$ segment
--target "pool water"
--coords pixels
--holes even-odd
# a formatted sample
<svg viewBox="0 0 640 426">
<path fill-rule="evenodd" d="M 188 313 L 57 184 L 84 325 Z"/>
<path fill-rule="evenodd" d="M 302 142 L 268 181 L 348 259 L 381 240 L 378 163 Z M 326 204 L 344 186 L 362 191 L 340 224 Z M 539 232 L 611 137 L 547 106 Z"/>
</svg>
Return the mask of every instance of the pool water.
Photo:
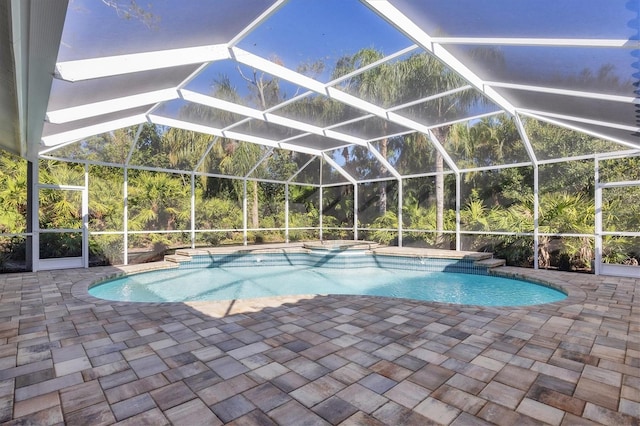
<svg viewBox="0 0 640 426">
<path fill-rule="evenodd" d="M 117 301 L 148 302 L 176 302 L 243 299 L 274 296 L 320 294 L 371 295 L 461 304 L 496 306 L 519 306 L 555 302 L 565 298 L 566 294 L 552 288 L 523 281 L 492 276 L 445 272 L 430 272 L 368 267 L 348 269 L 288 265 L 290 266 L 227 267 L 160 270 L 121 277 L 90 288 L 89 293 L 94 297 Z"/>
</svg>

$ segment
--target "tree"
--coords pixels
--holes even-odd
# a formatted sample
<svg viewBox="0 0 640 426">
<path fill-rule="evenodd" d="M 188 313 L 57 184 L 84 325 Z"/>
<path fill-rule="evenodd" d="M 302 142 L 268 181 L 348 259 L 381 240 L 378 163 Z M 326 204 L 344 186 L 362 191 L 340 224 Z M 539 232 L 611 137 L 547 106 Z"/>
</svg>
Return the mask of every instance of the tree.
<svg viewBox="0 0 640 426">
<path fill-rule="evenodd" d="M 178 177 L 165 173 L 141 171 L 130 176 L 129 196 L 130 216 L 129 221 L 131 230 L 168 230 L 179 229 L 184 221 L 188 221 L 190 217 L 190 209 L 187 204 L 188 196 L 187 190 Z"/>
<path fill-rule="evenodd" d="M 0 150 L 0 233 L 13 233 L 24 232 L 26 228 L 27 202 L 27 166 L 26 161 L 16 158 L 4 151 Z"/>
<path fill-rule="evenodd" d="M 384 63 L 372 69 L 356 75 L 346 80 L 342 84 L 343 89 L 373 103 L 386 107 L 395 101 L 398 90 L 397 86 L 403 84 L 403 79 L 407 77 L 401 72 L 406 69 L 385 63 Z M 366 48 L 359 51 L 352 56 L 343 57 L 338 62 L 334 74 L 334 78 L 371 64 L 383 58 L 383 53 L 371 48 Z M 379 197 L 378 202 L 379 212 L 383 217 L 387 211 L 387 194 L 385 185 L 380 185 L 379 190 Z M 384 137 L 379 143 L 379 152 L 385 159 L 388 154 L 388 138 Z M 385 119 L 382 123 L 382 132 L 386 133 L 388 123 Z M 382 175 L 386 172 L 385 166 L 380 166 Z"/>
<path fill-rule="evenodd" d="M 385 107 L 401 104 L 431 95 L 448 91 L 462 86 L 466 83 L 454 72 L 433 56 L 427 53 L 411 54 L 404 60 L 393 63 L 386 63 L 356 75 L 343 83 L 347 91 L 354 92 L 365 99 Z M 449 97 L 441 97 L 429 102 L 424 102 L 413 107 L 412 115 L 428 118 L 431 123 L 442 123 L 456 117 L 482 100 L 481 96 L 472 90 L 457 94 L 454 101 Z M 436 184 L 435 182 L 437 216 L 436 225 L 438 245 L 443 243 L 444 217 L 444 160 L 441 154 L 436 150 L 435 159 Z M 338 63 L 337 70 L 339 74 L 374 62 L 382 58 L 382 54 L 372 49 L 363 49 L 351 57 L 341 59 Z M 441 144 L 446 144 L 450 130 L 450 125 L 433 128 L 434 134 Z M 385 137 L 380 143 L 381 154 L 387 158 L 388 141 Z M 386 195 L 381 190 L 380 204 L 386 206 Z M 381 207 L 381 212 L 387 209 Z"/>
</svg>

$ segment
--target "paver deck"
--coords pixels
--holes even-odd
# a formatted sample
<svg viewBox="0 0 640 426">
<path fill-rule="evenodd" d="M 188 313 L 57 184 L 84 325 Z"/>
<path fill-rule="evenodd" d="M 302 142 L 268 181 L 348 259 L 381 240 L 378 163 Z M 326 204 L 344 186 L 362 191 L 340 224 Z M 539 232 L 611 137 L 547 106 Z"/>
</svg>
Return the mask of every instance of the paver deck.
<svg viewBox="0 0 640 426">
<path fill-rule="evenodd" d="M 3 424 L 158 425 L 274 424 L 405 425 L 447 424 L 456 425 L 591 424 L 640 425 L 640 279 L 612 277 L 503 267 L 500 272 L 550 282 L 567 290 L 570 296 L 562 302 L 531 307 L 511 308 L 463 306 L 376 297 L 334 296 L 287 297 L 245 301 L 156 304 L 108 302 L 87 295 L 89 284 L 110 275 L 157 266 L 143 265 L 0 275 L 0 420 Z"/>
</svg>

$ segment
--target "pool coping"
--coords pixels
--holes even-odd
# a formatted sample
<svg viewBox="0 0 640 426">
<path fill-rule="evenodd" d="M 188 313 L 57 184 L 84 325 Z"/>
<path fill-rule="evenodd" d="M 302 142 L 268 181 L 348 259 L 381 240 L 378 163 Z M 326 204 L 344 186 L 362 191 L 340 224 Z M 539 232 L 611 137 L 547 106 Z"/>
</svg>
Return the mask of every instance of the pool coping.
<svg viewBox="0 0 640 426">
<path fill-rule="evenodd" d="M 542 304 L 505 306 L 470 305 L 402 298 L 396 299 L 447 306 L 457 306 L 499 309 L 512 309 L 519 310 L 543 305 L 558 308 L 580 304 L 587 298 L 586 292 L 579 287 L 557 276 L 540 277 L 540 270 L 492 265 L 487 267 L 487 275 L 522 280 L 549 287 L 565 293 L 567 297 L 559 301 Z M 182 302 L 130 302 L 108 301 L 112 303 L 131 303 L 154 306 L 165 304 L 183 304 L 204 308 L 213 315 L 225 315 L 256 311 L 263 308 L 276 306 L 318 296 L 378 298 L 391 298 L 387 296 L 361 295 L 341 295 L 321 293 L 299 295 L 273 296 L 245 299 L 240 299 Z M 71 290 L 74 297 L 87 302 L 105 301 L 89 294 L 89 289 L 106 281 L 124 276 L 158 270 L 179 268 L 182 261 L 165 261 L 141 264 L 121 266 L 111 274 L 92 280 L 82 280 L 72 285 Z M 309 254 L 310 250 L 304 247 L 304 243 L 272 244 L 256 246 L 207 247 L 203 248 L 179 250 L 183 253 L 188 253 L 189 257 L 201 255 L 250 254 L 290 254 L 294 253 Z M 368 250 L 366 254 L 413 258 L 456 259 L 480 262 L 492 257 L 491 253 L 475 252 L 460 252 L 432 249 L 393 247 L 382 247 L 372 250 Z"/>
</svg>

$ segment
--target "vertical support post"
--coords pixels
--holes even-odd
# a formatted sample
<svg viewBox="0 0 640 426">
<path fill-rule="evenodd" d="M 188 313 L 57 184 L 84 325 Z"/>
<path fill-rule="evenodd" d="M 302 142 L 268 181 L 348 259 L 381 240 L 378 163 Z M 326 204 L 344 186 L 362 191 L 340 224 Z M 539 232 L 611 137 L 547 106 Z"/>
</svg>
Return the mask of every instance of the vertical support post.
<svg viewBox="0 0 640 426">
<path fill-rule="evenodd" d="M 401 177 L 398 181 L 399 188 L 398 189 L 398 212 L 397 216 L 398 224 L 398 234 L 397 243 L 398 247 L 403 247 L 403 181 Z"/>
<path fill-rule="evenodd" d="M 320 162 L 319 180 L 320 184 L 319 191 L 319 240 L 322 241 L 323 239 L 323 180 L 322 167 L 324 160 L 321 156 L 320 158 Z"/>
<path fill-rule="evenodd" d="M 247 197 L 247 182 L 246 177 L 243 181 L 243 206 L 242 204 L 243 212 L 243 244 L 245 247 L 248 243 L 248 237 L 247 228 L 248 224 Z"/>
<path fill-rule="evenodd" d="M 603 217 L 602 210 L 602 187 L 600 183 L 599 163 L 599 159 L 596 157 L 594 161 L 594 171 L 595 193 L 594 201 L 595 203 L 595 243 L 594 247 L 595 251 L 595 270 L 594 272 L 596 276 L 601 274 L 603 244 L 602 227 L 603 223 L 602 222 Z"/>
<path fill-rule="evenodd" d="M 82 192 L 82 204 L 81 208 L 82 222 L 82 247 L 83 267 L 88 269 L 89 265 L 89 207 L 88 209 L 89 201 L 89 168 L 88 164 L 84 164 L 84 188 Z"/>
<path fill-rule="evenodd" d="M 290 242 L 289 235 L 289 182 L 285 183 L 285 242 L 288 243 Z"/>
<path fill-rule="evenodd" d="M 539 269 L 539 167 L 537 163 L 534 163 L 534 213 L 533 211 L 534 217 L 534 269 Z"/>
<path fill-rule="evenodd" d="M 354 240 L 358 241 L 358 201 L 359 203 L 358 194 L 358 186 L 357 184 L 353 184 L 354 190 L 354 197 L 353 210 L 354 208 L 353 216 L 354 220 L 353 227 L 354 236 Z"/>
<path fill-rule="evenodd" d="M 34 163 L 37 168 L 37 159 L 35 162 L 28 160 L 26 165 L 27 169 L 27 200 L 26 223 L 26 232 L 29 234 L 26 239 L 25 259 L 26 263 L 26 269 L 34 272 L 34 245 L 38 245 L 34 241 L 34 224 L 33 219 L 34 211 L 32 206 L 37 195 L 37 189 L 34 183 Z M 37 178 L 35 180 L 37 183 Z"/>
<path fill-rule="evenodd" d="M 456 172 L 456 232 L 455 236 L 456 240 L 456 251 L 461 251 L 461 217 L 460 213 L 461 207 L 461 174 L 458 172 Z"/>
<path fill-rule="evenodd" d="M 38 184 L 40 180 L 40 163 L 37 159 L 32 161 L 27 162 L 27 180 L 29 194 L 27 199 L 29 203 L 29 212 L 27 215 L 27 231 L 31 231 L 31 247 L 27 246 L 28 255 L 31 261 L 31 272 L 37 272 L 40 268 L 40 220 L 38 212 L 40 208 L 40 194 Z"/>
<path fill-rule="evenodd" d="M 195 250 L 195 176 L 194 172 L 191 172 L 191 191 L 190 214 L 191 212 L 190 219 L 190 236 L 191 248 Z"/>
<path fill-rule="evenodd" d="M 123 217 L 123 261 L 124 265 L 128 265 L 128 169 L 125 164 L 125 166 L 123 169 L 124 180 L 123 187 L 123 202 L 124 200 Z"/>
</svg>

